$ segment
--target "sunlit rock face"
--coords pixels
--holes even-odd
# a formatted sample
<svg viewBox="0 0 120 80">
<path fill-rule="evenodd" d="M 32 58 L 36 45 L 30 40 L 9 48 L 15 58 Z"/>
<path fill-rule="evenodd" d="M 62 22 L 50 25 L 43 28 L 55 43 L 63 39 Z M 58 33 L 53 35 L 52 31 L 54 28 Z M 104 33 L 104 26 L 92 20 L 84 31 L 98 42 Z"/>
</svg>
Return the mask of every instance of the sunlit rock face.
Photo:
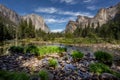
<svg viewBox="0 0 120 80">
<path fill-rule="evenodd" d="M 66 27 L 65 31 L 68 32 L 74 32 L 74 30 L 78 27 L 82 27 L 83 28 L 89 26 L 87 25 L 94 27 L 95 28 L 99 25 L 100 26 L 104 24 L 110 20 L 112 20 L 115 16 L 119 9 L 120 5 L 120 3 L 117 4 L 117 5 L 109 7 L 110 8 L 101 8 L 93 18 L 92 18 L 85 16 L 80 16 L 82 15 L 77 16 L 77 17 L 76 21 L 71 22 L 70 20 L 66 26 Z"/>
<path fill-rule="evenodd" d="M 76 29 L 78 24 L 76 23 L 78 22 L 73 21 L 69 21 L 66 27 L 66 29 L 68 32 L 72 32 Z"/>
<path fill-rule="evenodd" d="M 22 17 L 25 21 L 26 19 L 28 23 L 30 19 L 31 20 L 33 25 L 34 25 L 36 30 L 40 29 L 46 32 L 49 32 L 50 31 L 44 20 L 41 16 L 35 14 L 32 14 L 28 15 Z"/>
<path fill-rule="evenodd" d="M 30 18 L 32 21 L 33 26 L 34 25 L 36 30 L 40 29 L 46 32 L 49 32 L 50 31 L 44 20 L 41 16 L 34 14 L 30 14 L 25 16 L 21 16 L 19 15 L 14 11 L 1 4 L 0 5 L 0 16 L 5 18 L 9 20 L 17 25 L 19 24 L 21 20 L 27 20 L 28 23 Z"/>
<path fill-rule="evenodd" d="M 1 4 L 0 5 L 0 15 L 3 16 L 8 19 L 17 24 L 20 22 L 21 18 L 21 16 L 20 16 L 14 11 L 8 8 Z"/>
</svg>

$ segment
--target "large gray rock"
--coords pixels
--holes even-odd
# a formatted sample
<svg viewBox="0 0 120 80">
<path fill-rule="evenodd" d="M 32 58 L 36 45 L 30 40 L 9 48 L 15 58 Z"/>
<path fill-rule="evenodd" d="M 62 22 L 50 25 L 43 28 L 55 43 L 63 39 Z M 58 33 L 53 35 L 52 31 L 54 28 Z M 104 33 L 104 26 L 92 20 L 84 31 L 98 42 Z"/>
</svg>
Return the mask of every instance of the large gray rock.
<svg viewBox="0 0 120 80">
<path fill-rule="evenodd" d="M 84 28 L 88 26 L 89 24 L 90 27 L 94 27 L 95 28 L 99 25 L 100 26 L 104 24 L 108 21 L 113 19 L 118 11 L 118 7 L 120 7 L 120 3 L 117 4 L 117 5 L 109 7 L 110 8 L 104 8 L 100 9 L 96 15 L 92 18 L 85 16 L 78 15 L 80 16 L 78 16 L 76 21 L 69 21 L 67 25 L 66 26 L 65 32 L 74 32 L 74 30 L 78 27 Z"/>
</svg>

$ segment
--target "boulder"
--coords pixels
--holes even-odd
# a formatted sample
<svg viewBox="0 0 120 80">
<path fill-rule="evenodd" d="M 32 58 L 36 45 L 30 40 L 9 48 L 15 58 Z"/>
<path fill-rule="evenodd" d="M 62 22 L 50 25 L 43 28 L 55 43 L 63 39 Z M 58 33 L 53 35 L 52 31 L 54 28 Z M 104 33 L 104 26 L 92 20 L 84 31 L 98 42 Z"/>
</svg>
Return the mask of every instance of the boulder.
<svg viewBox="0 0 120 80">
<path fill-rule="evenodd" d="M 120 80 L 120 79 L 119 79 L 115 76 L 109 73 L 104 73 L 100 75 L 100 80 Z"/>
</svg>

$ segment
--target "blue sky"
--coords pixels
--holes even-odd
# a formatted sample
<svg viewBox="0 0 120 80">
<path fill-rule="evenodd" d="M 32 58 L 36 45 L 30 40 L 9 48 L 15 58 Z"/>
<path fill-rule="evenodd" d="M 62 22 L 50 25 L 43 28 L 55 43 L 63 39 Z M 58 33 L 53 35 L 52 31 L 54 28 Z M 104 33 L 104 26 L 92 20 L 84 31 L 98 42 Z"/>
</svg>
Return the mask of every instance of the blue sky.
<svg viewBox="0 0 120 80">
<path fill-rule="evenodd" d="M 60 31 L 65 29 L 66 25 L 67 24 L 69 20 L 76 20 L 77 16 L 79 15 L 93 17 L 97 12 L 100 8 L 106 8 L 116 4 L 119 2 L 120 2 L 120 0 L 0 0 L 0 3 L 15 11 L 20 15 L 25 15 L 35 13 L 33 14 L 37 14 L 43 17 L 45 20 L 49 28 L 53 31 Z"/>
</svg>

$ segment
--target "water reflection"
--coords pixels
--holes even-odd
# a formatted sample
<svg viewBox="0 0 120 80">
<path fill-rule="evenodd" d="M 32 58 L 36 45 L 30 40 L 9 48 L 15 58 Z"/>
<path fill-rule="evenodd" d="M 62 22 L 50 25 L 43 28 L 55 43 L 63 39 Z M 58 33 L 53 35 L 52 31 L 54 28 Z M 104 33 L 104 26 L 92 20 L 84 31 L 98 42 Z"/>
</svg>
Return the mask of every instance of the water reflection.
<svg viewBox="0 0 120 80">
<path fill-rule="evenodd" d="M 87 53 L 91 53 L 92 55 L 95 51 L 100 50 L 108 52 L 113 54 L 115 61 L 116 59 L 116 64 L 120 65 L 120 50 L 116 49 L 110 49 L 106 47 L 97 47 L 96 45 L 96 47 L 92 45 L 90 46 L 85 46 L 81 45 L 77 46 L 73 45 L 75 46 L 71 45 L 67 45 L 58 43 L 54 43 L 42 42 L 33 42 L 19 41 L 18 44 L 20 46 L 24 46 L 32 44 L 37 46 L 50 45 L 54 45 L 64 47 L 68 48 L 67 49 L 68 56 L 71 52 L 71 51 L 76 50 L 80 51 L 86 54 Z M 0 44 L 0 55 L 8 54 L 8 50 L 10 46 L 16 45 L 15 42 L 16 41 L 8 41 L 6 42 L 0 42 L 1 46 Z"/>
</svg>

